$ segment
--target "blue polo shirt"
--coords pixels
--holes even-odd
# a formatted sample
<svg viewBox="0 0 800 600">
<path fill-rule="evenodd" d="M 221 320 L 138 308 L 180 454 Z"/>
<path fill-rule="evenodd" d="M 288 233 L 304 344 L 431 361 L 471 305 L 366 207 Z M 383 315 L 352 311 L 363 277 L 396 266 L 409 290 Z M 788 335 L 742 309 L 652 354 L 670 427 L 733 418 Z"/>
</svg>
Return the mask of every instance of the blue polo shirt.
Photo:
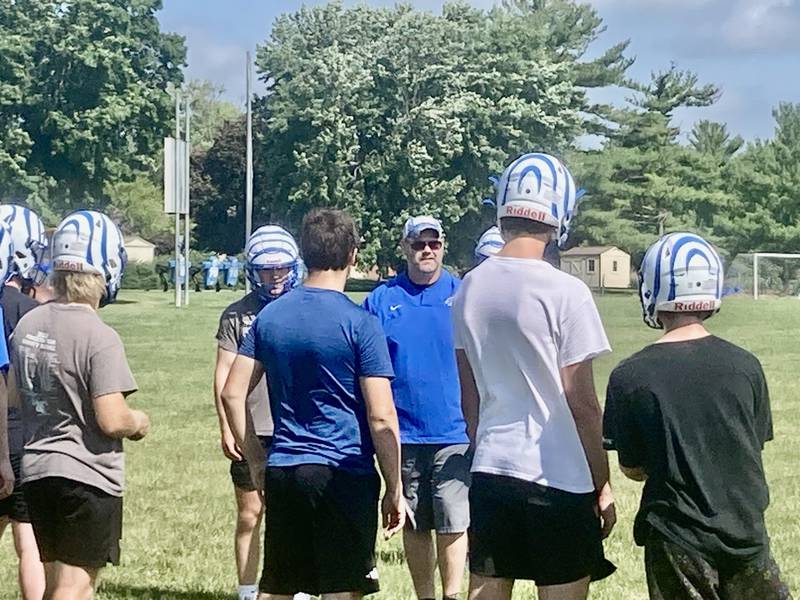
<svg viewBox="0 0 800 600">
<path fill-rule="evenodd" d="M 386 336 L 395 375 L 392 386 L 399 419 L 402 444 L 456 444 L 467 443 L 466 427 L 461 407 L 460 387 L 455 356 L 451 311 L 452 299 L 462 281 L 444 270 L 439 279 L 429 287 L 416 285 L 403 273 L 374 289 L 364 302 L 364 308 L 379 318 Z"/>
<path fill-rule="evenodd" d="M 377 320 L 341 292 L 300 286 L 268 304 L 259 314 L 239 348 L 239 353 L 257 360 L 264 366 L 274 424 L 273 440 L 268 458 L 268 466 L 285 467 L 306 464 L 323 464 L 358 474 L 374 473 L 374 448 L 367 420 L 366 407 L 360 386 L 359 377 L 392 377 L 393 373 L 385 338 Z"/>
</svg>

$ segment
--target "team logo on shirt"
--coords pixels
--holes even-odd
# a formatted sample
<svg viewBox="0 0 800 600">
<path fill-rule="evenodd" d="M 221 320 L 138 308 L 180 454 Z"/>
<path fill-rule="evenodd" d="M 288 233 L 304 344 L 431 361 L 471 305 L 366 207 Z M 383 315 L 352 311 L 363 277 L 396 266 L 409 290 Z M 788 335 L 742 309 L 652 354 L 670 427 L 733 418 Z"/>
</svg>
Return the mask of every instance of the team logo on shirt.
<svg viewBox="0 0 800 600">
<path fill-rule="evenodd" d="M 449 307 L 452 307 L 454 299 L 453 295 L 445 300 L 445 305 Z"/>
<path fill-rule="evenodd" d="M 393 305 L 389 306 L 389 310 L 390 312 L 394 312 L 401 308 L 403 306 L 400 304 L 396 304 L 398 305 Z"/>
</svg>

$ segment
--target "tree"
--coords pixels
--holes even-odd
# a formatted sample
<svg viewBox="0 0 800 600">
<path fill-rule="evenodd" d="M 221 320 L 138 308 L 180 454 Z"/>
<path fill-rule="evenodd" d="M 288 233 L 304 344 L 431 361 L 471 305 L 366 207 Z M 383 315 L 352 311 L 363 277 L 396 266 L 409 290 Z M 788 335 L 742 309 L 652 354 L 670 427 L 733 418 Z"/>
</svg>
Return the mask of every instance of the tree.
<svg viewBox="0 0 800 600">
<path fill-rule="evenodd" d="M 720 225 L 720 233 L 733 253 L 760 251 L 789 252 L 800 252 L 800 104 L 782 103 L 773 112 L 776 123 L 774 139 L 767 141 L 758 140 L 748 146 L 745 152 L 734 160 L 729 186 L 737 199 Z"/>
<path fill-rule="evenodd" d="M 259 106 L 265 129 L 260 130 L 265 182 L 257 199 L 267 217 L 277 217 L 291 228 L 312 205 L 345 207 L 359 220 L 366 242 L 362 256 L 365 263 L 385 267 L 394 263 L 401 224 L 411 214 L 431 213 L 442 219 L 454 238 L 475 239 L 486 224 L 479 213 L 482 199 L 489 193 L 488 176 L 498 172 L 515 155 L 538 148 L 563 153 L 590 125 L 585 112 L 590 112 L 584 86 L 618 83 L 629 62 L 623 55 L 625 44 L 616 46 L 595 61 L 580 62 L 589 43 L 601 32 L 601 21 L 590 7 L 557 0 L 507 3 L 485 13 L 462 2 L 447 4 L 439 16 L 401 5 L 394 8 L 344 7 L 338 1 L 277 18 L 269 39 L 259 50 L 256 63 L 269 91 Z M 456 260 L 466 261 L 464 249 Z"/>
<path fill-rule="evenodd" d="M 191 122 L 191 144 L 193 153 L 204 153 L 211 147 L 222 128 L 229 122 L 240 118 L 243 111 L 233 103 L 222 99 L 224 88 L 207 80 L 192 80 L 185 86 L 183 93 L 190 99 L 192 115 Z"/>
<path fill-rule="evenodd" d="M 30 197 L 35 207 L 53 214 L 78 206 L 102 207 L 106 202 L 105 187 L 120 180 L 132 180 L 138 172 L 152 168 L 172 114 L 167 87 L 182 82 L 181 68 L 185 60 L 185 48 L 181 37 L 161 32 L 155 14 L 161 7 L 161 0 L 16 0 L 0 4 L 0 73 L 10 75 L 10 86 L 2 86 L 2 115 L 0 119 L 0 139 L 5 143 L 0 159 L 0 195 Z"/>
<path fill-rule="evenodd" d="M 677 70 L 674 65 L 670 69 L 653 74 L 649 84 L 627 83 L 635 93 L 629 100 L 630 106 L 620 109 L 605 107 L 605 117 L 617 127 L 609 129 L 609 136 L 602 149 L 579 154 L 576 159 L 580 185 L 589 190 L 585 206 L 578 212 L 575 241 L 618 245 L 631 253 L 637 261 L 656 237 L 664 232 L 687 229 L 713 237 L 715 221 L 722 209 L 732 203 L 732 197 L 725 191 L 720 170 L 721 166 L 715 157 L 680 145 L 677 139 L 680 131 L 670 123 L 674 110 L 684 106 L 706 106 L 714 102 L 718 94 L 715 86 L 700 86 L 694 74 Z"/>
<path fill-rule="evenodd" d="M 745 140 L 740 136 L 731 137 L 726 124 L 705 120 L 701 120 L 695 124 L 690 134 L 689 139 L 691 146 L 700 153 L 711 155 L 724 163 L 743 147 Z"/>
<path fill-rule="evenodd" d="M 111 201 L 105 210 L 121 228 L 124 234 L 137 234 L 155 244 L 160 252 L 165 252 L 174 246 L 174 223 L 171 216 L 163 213 L 163 191 L 161 185 L 154 180 L 154 176 L 140 172 L 132 181 L 121 181 L 109 185 L 104 193 Z"/>
</svg>

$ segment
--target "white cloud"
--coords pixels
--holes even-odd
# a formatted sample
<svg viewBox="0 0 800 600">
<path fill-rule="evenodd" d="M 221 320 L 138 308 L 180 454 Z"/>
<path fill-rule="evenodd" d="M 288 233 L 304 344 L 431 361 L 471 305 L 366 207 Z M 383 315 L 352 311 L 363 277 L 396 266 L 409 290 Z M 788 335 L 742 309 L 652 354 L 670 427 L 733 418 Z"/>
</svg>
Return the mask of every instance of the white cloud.
<svg viewBox="0 0 800 600">
<path fill-rule="evenodd" d="M 722 26 L 722 32 L 727 42 L 733 47 L 756 51 L 785 49 L 798 46 L 800 42 L 800 4 L 797 0 L 738 0 L 734 9 Z"/>
</svg>

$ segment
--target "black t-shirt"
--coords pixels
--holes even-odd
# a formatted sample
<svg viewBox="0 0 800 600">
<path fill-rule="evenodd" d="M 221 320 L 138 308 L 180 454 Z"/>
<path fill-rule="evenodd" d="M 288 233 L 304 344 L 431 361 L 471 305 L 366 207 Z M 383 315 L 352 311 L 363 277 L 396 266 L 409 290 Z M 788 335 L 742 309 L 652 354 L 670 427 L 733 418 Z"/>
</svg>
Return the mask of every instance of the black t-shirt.
<svg viewBox="0 0 800 600">
<path fill-rule="evenodd" d="M 40 304 L 13 286 L 5 285 L 0 296 L 0 305 L 2 306 L 4 322 L 4 331 L 7 342 L 23 315 Z M 22 435 L 19 415 L 16 409 L 9 407 L 8 414 L 9 446 L 13 450 L 19 450 Z"/>
<path fill-rule="evenodd" d="M 620 464 L 627 467 L 642 467 L 648 475 L 634 527 L 636 544 L 644 544 L 652 528 L 671 541 L 701 554 L 722 568 L 761 559 L 769 547 L 764 518 L 769 499 L 761 455 L 762 447 L 773 435 L 767 384 L 759 361 L 749 352 L 714 336 L 683 342 L 653 344 L 624 361 L 613 371 L 608 387 L 604 419 L 604 436 L 607 449 L 617 450 Z"/>
</svg>

